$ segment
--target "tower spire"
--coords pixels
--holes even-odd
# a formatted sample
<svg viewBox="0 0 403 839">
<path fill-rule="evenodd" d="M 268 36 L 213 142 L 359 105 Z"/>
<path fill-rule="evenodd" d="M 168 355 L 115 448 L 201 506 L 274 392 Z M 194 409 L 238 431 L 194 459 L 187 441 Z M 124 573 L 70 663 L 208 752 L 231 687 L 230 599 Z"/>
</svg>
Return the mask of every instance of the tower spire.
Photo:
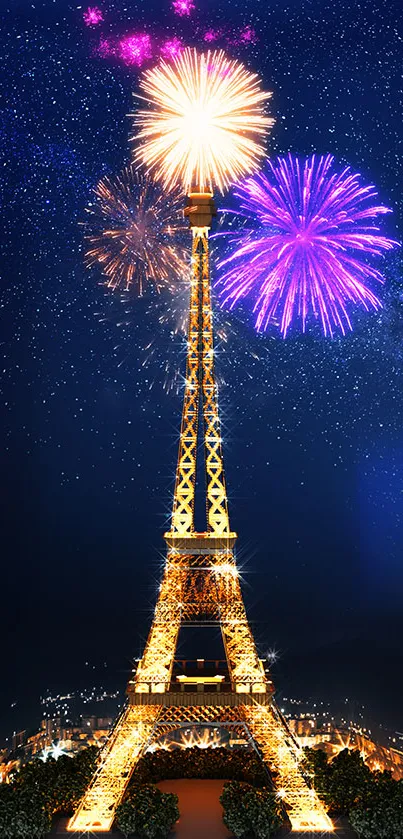
<svg viewBox="0 0 403 839">
<path fill-rule="evenodd" d="M 209 265 L 209 249 L 208 234 L 212 219 L 216 212 L 212 194 L 195 189 L 190 192 L 185 213 L 189 220 L 192 231 L 192 252 L 189 318 L 187 342 L 187 363 L 181 428 L 172 515 L 171 530 L 165 536 L 170 547 L 175 543 L 183 543 L 183 537 L 208 540 L 224 538 L 227 546 L 234 543 L 236 535 L 230 531 L 218 404 L 218 398 L 214 367 L 214 340 Z M 196 531 L 194 518 L 197 464 L 198 429 L 201 421 L 203 426 L 204 457 L 205 461 L 206 531 L 201 534 Z"/>
</svg>

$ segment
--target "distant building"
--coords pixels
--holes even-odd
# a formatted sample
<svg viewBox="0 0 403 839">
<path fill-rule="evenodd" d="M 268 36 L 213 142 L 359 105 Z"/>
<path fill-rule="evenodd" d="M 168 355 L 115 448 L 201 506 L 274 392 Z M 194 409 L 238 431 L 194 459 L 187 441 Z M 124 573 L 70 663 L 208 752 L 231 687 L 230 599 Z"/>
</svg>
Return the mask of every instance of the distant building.
<svg viewBox="0 0 403 839">
<path fill-rule="evenodd" d="M 319 725 L 314 717 L 309 718 L 305 716 L 300 718 L 293 718 L 286 721 L 301 747 L 322 748 L 328 755 L 330 759 L 334 757 L 344 749 L 359 750 L 365 762 L 372 771 L 390 771 L 395 780 L 403 779 L 403 751 L 378 745 L 362 729 L 353 727 L 340 728 L 330 723 Z"/>
<path fill-rule="evenodd" d="M 12 738 L 12 750 L 15 751 L 25 745 L 26 739 L 26 730 L 23 730 L 19 732 L 14 732 Z"/>
</svg>

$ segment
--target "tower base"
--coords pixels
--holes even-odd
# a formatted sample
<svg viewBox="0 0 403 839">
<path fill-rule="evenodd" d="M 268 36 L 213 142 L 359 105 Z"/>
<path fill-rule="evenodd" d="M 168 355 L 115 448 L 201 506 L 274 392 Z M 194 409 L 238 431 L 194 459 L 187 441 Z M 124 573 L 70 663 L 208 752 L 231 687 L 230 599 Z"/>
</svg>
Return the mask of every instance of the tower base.
<svg viewBox="0 0 403 839">
<path fill-rule="evenodd" d="M 141 756 L 151 743 L 162 735 L 184 726 L 213 724 L 244 729 L 246 737 L 254 744 L 271 775 L 275 775 L 277 795 L 281 798 L 293 831 L 326 833 L 334 830 L 333 825 L 316 793 L 309 785 L 301 770 L 302 751 L 297 745 L 269 696 L 242 696 L 236 693 L 173 692 L 162 695 L 136 693 L 134 687 L 129 696 L 130 703 L 118 721 L 103 751 L 99 767 L 83 800 L 67 827 L 68 832 L 92 833 L 110 831 L 114 820 L 115 810 L 122 799 L 129 779 Z"/>
</svg>

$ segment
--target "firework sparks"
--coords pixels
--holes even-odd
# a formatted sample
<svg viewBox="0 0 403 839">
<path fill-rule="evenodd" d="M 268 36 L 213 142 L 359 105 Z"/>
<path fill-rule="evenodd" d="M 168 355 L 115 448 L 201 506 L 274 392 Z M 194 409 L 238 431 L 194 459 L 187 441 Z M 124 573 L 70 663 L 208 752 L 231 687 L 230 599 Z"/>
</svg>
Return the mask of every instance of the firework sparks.
<svg viewBox="0 0 403 839">
<path fill-rule="evenodd" d="M 222 34 L 222 30 L 220 29 L 209 28 L 204 34 L 203 39 L 206 43 L 212 43 L 216 41 L 220 38 Z"/>
<path fill-rule="evenodd" d="M 264 331 L 271 322 L 280 322 L 281 333 L 285 337 L 293 321 L 299 319 L 304 331 L 309 314 L 320 320 L 324 334 L 332 336 L 337 329 L 343 333 L 352 328 L 348 310 L 349 304 L 359 304 L 367 310 L 381 308 L 381 302 L 367 285 L 368 281 L 384 282 L 381 273 L 370 264 L 369 259 L 399 244 L 382 236 L 374 222 L 378 216 L 390 212 L 388 208 L 373 203 L 377 196 L 374 186 L 362 186 L 359 174 L 354 174 L 349 167 L 337 172 L 332 156 L 313 156 L 304 160 L 289 156 L 267 163 L 267 172 L 248 179 L 236 191 L 243 220 L 242 229 L 227 234 L 231 253 L 219 265 L 225 270 L 219 281 L 222 301 L 232 307 L 248 295 L 253 299 L 257 331 Z"/>
<path fill-rule="evenodd" d="M 251 44 L 253 45 L 258 42 L 258 37 L 254 28 L 248 25 L 240 29 L 224 28 L 217 28 L 211 27 L 204 32 L 203 39 L 207 43 L 214 43 L 220 40 L 230 46 L 235 46 Z"/>
<path fill-rule="evenodd" d="M 109 39 L 101 38 L 97 46 L 94 47 L 93 54 L 105 59 L 106 58 L 110 58 L 116 54 L 116 50 L 115 48 Z"/>
<path fill-rule="evenodd" d="M 89 7 L 83 14 L 83 19 L 86 26 L 94 26 L 100 24 L 104 20 L 103 13 L 99 7 Z"/>
<path fill-rule="evenodd" d="M 190 16 L 195 9 L 196 8 L 193 0 L 173 0 L 172 7 L 175 13 L 180 16 Z"/>
<path fill-rule="evenodd" d="M 133 166 L 128 166 L 120 176 L 103 178 L 94 190 L 96 201 L 87 209 L 86 238 L 88 246 L 85 256 L 87 266 L 99 265 L 107 279 L 107 286 L 114 289 L 127 290 L 133 287 L 141 295 L 147 283 L 151 282 L 158 289 L 163 286 L 172 286 L 187 275 L 186 252 L 179 242 L 182 214 L 181 197 L 178 191 L 165 195 L 157 184 L 148 177 L 137 173 Z"/>
<path fill-rule="evenodd" d="M 119 45 L 119 53 L 121 58 L 125 64 L 140 67 L 148 60 L 152 59 L 152 48 L 151 39 L 148 34 L 137 34 L 120 39 Z"/>
<path fill-rule="evenodd" d="M 245 26 L 241 31 L 239 35 L 239 42 L 246 44 L 251 44 L 255 45 L 258 41 L 258 37 L 254 28 L 250 26 Z"/>
<path fill-rule="evenodd" d="M 184 48 L 182 43 L 179 38 L 174 37 L 165 41 L 161 46 L 161 55 L 165 58 L 172 59 L 179 55 Z"/>
<path fill-rule="evenodd" d="M 187 190 L 194 186 L 212 190 L 214 185 L 221 191 L 244 174 L 254 171 L 264 152 L 263 140 L 274 120 L 264 114 L 264 104 L 271 94 L 262 91 L 258 78 L 237 61 L 229 60 L 221 50 L 199 54 L 196 50 L 186 49 L 169 64 L 163 61 L 159 66 L 145 72 L 140 83 L 149 105 L 149 110 L 141 110 L 133 116 L 137 134 L 133 139 L 140 141 L 134 157 L 161 178 L 165 187 L 173 188 L 177 183 Z"/>
</svg>

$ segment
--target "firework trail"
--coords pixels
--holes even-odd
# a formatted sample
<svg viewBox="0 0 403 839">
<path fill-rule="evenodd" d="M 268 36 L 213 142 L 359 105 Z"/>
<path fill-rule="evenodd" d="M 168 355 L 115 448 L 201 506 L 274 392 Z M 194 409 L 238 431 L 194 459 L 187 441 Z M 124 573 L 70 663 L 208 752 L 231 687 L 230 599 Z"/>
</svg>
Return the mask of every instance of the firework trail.
<svg viewBox="0 0 403 839">
<path fill-rule="evenodd" d="M 87 245 L 85 261 L 88 268 L 98 264 L 106 278 L 106 284 L 110 289 L 133 290 L 140 296 L 150 281 L 158 290 L 162 287 L 173 288 L 189 274 L 185 244 L 181 242 L 181 235 L 184 229 L 181 194 L 176 190 L 167 195 L 146 175 L 139 174 L 131 164 L 119 176 L 105 177 L 98 184 L 94 190 L 95 199 L 87 209 L 88 218 L 85 224 L 85 237 Z"/>
<path fill-rule="evenodd" d="M 398 244 L 382 235 L 375 223 L 378 216 L 391 212 L 388 208 L 374 203 L 377 196 L 375 187 L 362 185 L 359 174 L 353 173 L 349 166 L 338 172 L 332 156 L 312 156 L 306 160 L 290 155 L 268 162 L 265 172 L 247 180 L 235 190 L 242 222 L 239 228 L 224 235 L 229 247 L 229 254 L 218 266 L 223 271 L 218 281 L 221 301 L 231 308 L 246 296 L 252 298 L 257 331 L 265 331 L 270 323 L 278 322 L 284 338 L 294 320 L 301 320 L 303 332 L 310 314 L 319 320 L 324 334 L 332 336 L 337 329 L 343 333 L 352 328 L 348 309 L 350 304 L 363 306 L 366 310 L 380 308 L 382 304 L 366 282 L 383 282 L 382 274 L 371 265 L 371 258 L 391 249 Z"/>
<path fill-rule="evenodd" d="M 229 60 L 222 51 L 209 51 L 204 55 L 187 48 L 167 64 L 164 60 L 156 67 L 143 73 L 140 86 L 149 107 L 133 115 L 136 133 L 133 138 L 137 143 L 135 159 L 161 179 L 164 187 L 169 189 L 178 184 L 187 191 L 193 186 L 213 190 L 214 185 L 222 192 L 233 181 L 245 174 L 253 172 L 264 153 L 263 140 L 274 120 L 264 114 L 264 104 L 271 94 L 262 91 L 258 78 L 237 61 Z"/>
</svg>

